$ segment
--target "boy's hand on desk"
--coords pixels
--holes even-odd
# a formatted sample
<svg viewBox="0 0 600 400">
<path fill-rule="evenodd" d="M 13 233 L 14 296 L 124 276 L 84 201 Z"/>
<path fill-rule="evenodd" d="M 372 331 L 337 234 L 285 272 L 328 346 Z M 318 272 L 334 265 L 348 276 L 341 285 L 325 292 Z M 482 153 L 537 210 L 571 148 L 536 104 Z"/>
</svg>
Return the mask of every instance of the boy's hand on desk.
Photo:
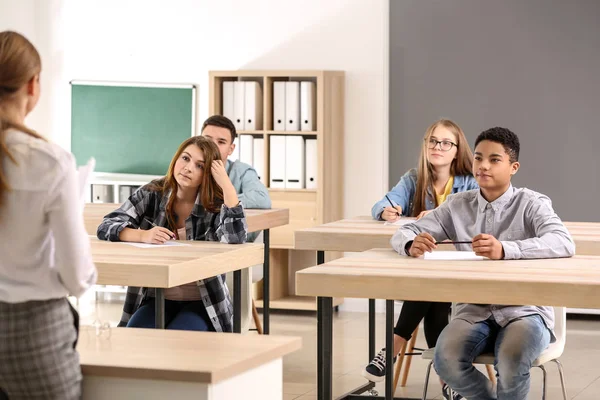
<svg viewBox="0 0 600 400">
<path fill-rule="evenodd" d="M 437 248 L 436 242 L 434 238 L 427 232 L 423 232 L 418 235 L 414 239 L 411 246 L 408 251 L 409 255 L 414 257 L 418 257 L 422 255 L 426 252 L 430 252 Z"/>
<path fill-rule="evenodd" d="M 499 260 L 504 258 L 504 252 L 502 244 L 494 236 L 487 234 L 479 234 L 473 238 L 472 245 L 473 250 L 477 256 L 484 256 L 490 259 Z"/>
<path fill-rule="evenodd" d="M 168 241 L 175 238 L 175 235 L 169 230 L 163 227 L 156 226 L 149 230 L 142 231 L 142 242 L 152 244 L 163 244 Z"/>
<path fill-rule="evenodd" d="M 386 221 L 393 222 L 399 219 L 402 213 L 402 209 L 401 206 L 396 205 L 398 206 L 393 207 L 389 206 L 384 208 L 384 209 L 381 215 L 381 218 Z"/>
</svg>

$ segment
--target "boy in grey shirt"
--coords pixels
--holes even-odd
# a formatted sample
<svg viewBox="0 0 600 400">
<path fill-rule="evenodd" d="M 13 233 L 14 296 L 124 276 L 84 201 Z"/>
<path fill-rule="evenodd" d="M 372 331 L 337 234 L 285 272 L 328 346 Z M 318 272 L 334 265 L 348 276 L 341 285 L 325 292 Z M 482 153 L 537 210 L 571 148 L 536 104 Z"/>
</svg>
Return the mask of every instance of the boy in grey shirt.
<svg viewBox="0 0 600 400">
<path fill-rule="evenodd" d="M 452 195 L 439 207 L 415 223 L 405 225 L 396 232 L 391 241 L 392 247 L 400 254 L 418 257 L 437 248 L 436 241 L 468 241 L 472 243 L 455 245 L 458 250 L 473 250 L 476 254 L 493 259 L 514 259 L 571 257 L 575 252 L 575 245 L 569 233 L 552 208 L 550 199 L 544 195 L 527 189 L 513 188 L 511 178 L 519 169 L 518 157 L 520 148 L 518 137 L 508 129 L 496 127 L 483 132 L 476 138 L 473 171 L 480 188 Z M 525 305 L 457 304 L 454 320 L 443 330 L 436 346 L 434 365 L 441 379 L 461 395 L 471 400 L 526 400 L 530 384 L 529 371 L 533 362 L 553 339 L 554 315 L 551 307 Z M 471 364 L 474 359 L 484 352 L 494 352 L 496 359 L 495 368 L 498 375 L 497 394 L 493 389 L 491 382 Z"/>
</svg>

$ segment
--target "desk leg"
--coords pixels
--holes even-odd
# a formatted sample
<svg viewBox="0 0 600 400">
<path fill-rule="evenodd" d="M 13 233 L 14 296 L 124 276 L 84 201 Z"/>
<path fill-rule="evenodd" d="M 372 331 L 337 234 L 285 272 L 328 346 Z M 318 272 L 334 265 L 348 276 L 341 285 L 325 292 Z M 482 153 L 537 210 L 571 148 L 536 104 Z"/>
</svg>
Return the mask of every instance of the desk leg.
<svg viewBox="0 0 600 400">
<path fill-rule="evenodd" d="M 241 270 L 236 270 L 233 275 L 234 285 L 234 291 L 233 295 L 234 305 L 233 314 L 234 312 L 233 331 L 235 333 L 241 333 Z"/>
<path fill-rule="evenodd" d="M 332 336 L 333 333 L 332 308 L 333 299 L 330 297 L 317 297 L 317 326 L 318 330 L 317 351 L 317 362 L 318 366 L 317 377 L 317 400 L 332 400 Z"/>
<path fill-rule="evenodd" d="M 270 230 L 266 228 L 263 232 L 264 253 L 263 274 L 263 334 L 267 335 L 270 331 L 270 262 Z"/>
<path fill-rule="evenodd" d="M 393 339 L 394 317 L 394 300 L 386 300 L 386 368 L 385 391 L 385 400 L 392 400 L 394 396 L 393 389 Z"/>
<path fill-rule="evenodd" d="M 368 334 L 369 340 L 369 350 L 368 348 L 369 355 L 368 364 L 375 357 L 376 335 L 376 314 L 375 309 L 376 303 L 375 299 L 369 299 L 369 330 Z"/>
<path fill-rule="evenodd" d="M 160 288 L 155 288 L 155 329 L 165 329 L 165 306 L 164 289 Z"/>
</svg>

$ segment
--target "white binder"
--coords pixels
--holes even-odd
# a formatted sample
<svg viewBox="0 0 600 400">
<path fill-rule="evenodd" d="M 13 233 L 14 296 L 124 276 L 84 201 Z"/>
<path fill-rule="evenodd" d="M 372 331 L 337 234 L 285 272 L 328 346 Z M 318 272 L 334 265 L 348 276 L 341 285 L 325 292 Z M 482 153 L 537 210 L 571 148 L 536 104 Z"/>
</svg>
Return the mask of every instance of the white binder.
<svg viewBox="0 0 600 400">
<path fill-rule="evenodd" d="M 264 167 L 265 163 L 264 156 L 264 138 L 253 138 L 253 166 L 256 171 L 261 182 L 266 185 L 266 177 L 264 173 Z"/>
<path fill-rule="evenodd" d="M 285 188 L 286 170 L 286 136 L 270 136 L 270 188 Z"/>
<path fill-rule="evenodd" d="M 300 117 L 301 131 L 315 131 L 315 116 L 316 112 L 315 86 L 314 82 L 304 81 L 300 85 Z"/>
<path fill-rule="evenodd" d="M 233 145 L 234 143 L 235 147 L 232 153 L 228 158 L 231 162 L 238 160 L 240 156 L 240 148 L 239 143 L 239 141 L 240 143 L 239 136 L 234 140 Z"/>
<path fill-rule="evenodd" d="M 246 81 L 245 83 L 245 90 L 244 94 L 245 98 L 244 111 L 244 130 L 258 130 L 262 129 L 262 90 L 258 82 Z"/>
<path fill-rule="evenodd" d="M 305 153 L 304 138 L 301 136 L 286 136 L 285 167 L 286 188 L 291 189 L 303 189 L 305 186 L 305 168 L 304 164 L 305 160 Z"/>
<path fill-rule="evenodd" d="M 234 117 L 232 121 L 238 131 L 244 130 L 244 123 L 245 113 L 244 109 L 245 101 L 245 82 L 236 81 L 234 84 Z"/>
<path fill-rule="evenodd" d="M 240 161 L 249 165 L 253 165 L 253 155 L 254 151 L 253 150 L 254 140 L 253 136 L 249 135 L 240 135 L 240 152 L 239 159 Z"/>
<path fill-rule="evenodd" d="M 221 85 L 223 85 L 222 106 L 222 115 L 233 121 L 234 115 L 234 81 L 226 81 Z"/>
<path fill-rule="evenodd" d="M 285 131 L 285 124 L 286 116 L 285 114 L 286 100 L 285 89 L 286 91 L 285 82 L 277 82 L 277 81 L 273 83 L 273 130 L 278 131 Z"/>
<path fill-rule="evenodd" d="M 299 105 L 300 97 L 300 82 L 285 82 L 286 86 L 285 89 L 285 115 L 286 119 L 285 130 L 288 131 L 300 131 L 300 103 Z"/>
<path fill-rule="evenodd" d="M 305 185 L 307 189 L 317 189 L 317 169 L 318 165 L 317 156 L 318 152 L 317 143 L 317 139 L 306 139 L 305 145 L 306 145 L 305 153 L 306 153 L 305 161 L 306 175 L 305 179 L 306 183 Z"/>
</svg>

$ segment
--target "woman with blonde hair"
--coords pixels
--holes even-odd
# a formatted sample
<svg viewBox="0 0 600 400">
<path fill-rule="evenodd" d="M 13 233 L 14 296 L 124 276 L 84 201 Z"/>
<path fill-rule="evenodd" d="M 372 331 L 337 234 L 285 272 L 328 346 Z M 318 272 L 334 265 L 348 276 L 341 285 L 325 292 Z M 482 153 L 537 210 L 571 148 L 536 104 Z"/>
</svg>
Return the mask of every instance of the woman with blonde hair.
<svg viewBox="0 0 600 400">
<path fill-rule="evenodd" d="M 431 210 L 440 205 L 450 194 L 479 188 L 472 174 L 473 155 L 462 129 L 453 121 L 441 118 L 429 127 L 424 136 L 417 169 L 412 169 L 404 174 L 397 185 L 381 200 L 372 207 L 372 215 L 374 219 L 395 222 L 402 216 L 423 217 Z M 424 319 L 424 330 L 427 343 L 430 348 L 434 347 L 441 332 L 448 323 L 450 303 L 404 301 L 394 332 L 394 357 L 398 355 L 404 344 L 409 340 L 420 321 Z M 382 349 L 363 371 L 363 376 L 372 381 L 379 382 L 385 378 L 385 349 Z M 443 390 L 445 398 L 449 398 L 449 389 L 444 385 Z"/>
<path fill-rule="evenodd" d="M 186 140 L 180 145 L 171 162 L 165 177 L 141 187 L 118 209 L 106 216 L 98 228 L 97 237 L 102 240 L 139 242 L 161 244 L 173 239 L 188 240 L 218 241 L 231 244 L 244 243 L 247 238 L 247 227 L 244 210 L 224 167 L 217 145 L 204 136 L 195 136 Z M 224 274 L 196 282 L 165 290 L 165 329 L 228 332 L 232 331 L 232 305 Z M 150 328 L 155 327 L 155 290 L 147 288 L 129 287 L 127 293 L 120 326 Z"/>
<path fill-rule="evenodd" d="M 4 391 L 10 400 L 23 399 L 78 399 L 81 395 L 81 371 L 75 345 L 77 339 L 78 315 L 67 300 L 67 295 L 80 296 L 96 282 L 96 271 L 91 259 L 90 243 L 84 228 L 77 174 L 73 155 L 24 126 L 25 117 L 36 107 L 40 93 L 41 59 L 35 47 L 23 36 L 15 32 L 3 31 L 0 35 L 0 336 L 0 399 Z"/>
</svg>

